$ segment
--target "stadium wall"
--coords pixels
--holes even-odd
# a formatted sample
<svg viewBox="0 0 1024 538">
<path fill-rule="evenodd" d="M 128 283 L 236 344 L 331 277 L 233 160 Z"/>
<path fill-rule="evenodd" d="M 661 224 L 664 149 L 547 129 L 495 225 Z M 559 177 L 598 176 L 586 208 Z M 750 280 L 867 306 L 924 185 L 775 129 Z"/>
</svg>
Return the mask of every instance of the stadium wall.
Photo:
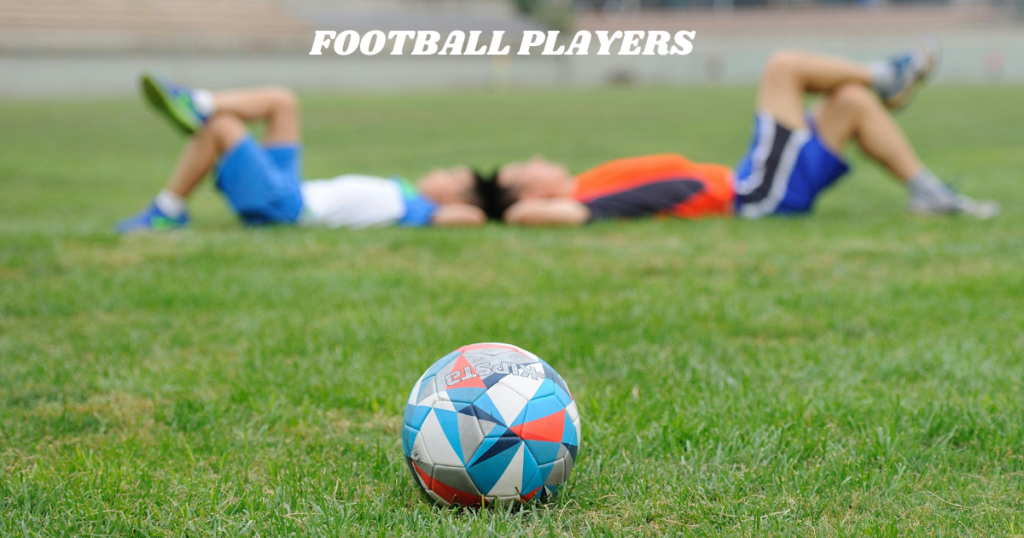
<svg viewBox="0 0 1024 538">
<path fill-rule="evenodd" d="M 154 69 L 183 82 L 217 88 L 253 84 L 285 84 L 296 88 L 353 90 L 565 86 L 594 86 L 612 84 L 748 84 L 755 81 L 770 52 L 782 48 L 803 48 L 863 59 L 882 57 L 907 46 L 928 31 L 942 40 L 946 55 L 938 81 L 979 84 L 1024 82 L 1024 26 L 1012 15 L 986 4 L 867 9 L 854 6 L 830 8 L 618 14 L 613 16 L 582 13 L 575 20 L 576 29 L 697 30 L 694 51 L 690 56 L 478 57 L 308 56 L 314 29 L 379 28 L 414 28 L 506 30 L 512 40 L 532 23 L 497 7 L 470 12 L 408 13 L 397 20 L 364 6 L 361 17 L 329 11 L 334 4 L 303 0 L 297 5 L 245 0 L 218 0 L 258 6 L 223 32 L 211 32 L 212 22 L 180 18 L 164 31 L 145 30 L 154 12 L 167 7 L 166 1 L 142 0 L 155 7 L 115 20 L 106 16 L 93 21 L 63 18 L 42 21 L 50 25 L 67 25 L 61 32 L 40 24 L 40 16 L 0 19 L 0 96 L 21 98 L 98 94 L 133 94 L 138 73 Z M 230 18 L 237 7 L 221 5 L 217 16 Z M 122 0 L 88 0 L 109 7 Z"/>
</svg>

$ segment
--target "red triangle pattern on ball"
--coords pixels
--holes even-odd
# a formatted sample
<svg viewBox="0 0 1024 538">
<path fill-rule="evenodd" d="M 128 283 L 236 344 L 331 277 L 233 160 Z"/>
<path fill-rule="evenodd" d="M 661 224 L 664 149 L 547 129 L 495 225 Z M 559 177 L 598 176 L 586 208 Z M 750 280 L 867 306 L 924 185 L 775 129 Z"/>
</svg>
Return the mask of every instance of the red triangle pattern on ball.
<svg viewBox="0 0 1024 538">
<path fill-rule="evenodd" d="M 525 495 L 521 496 L 521 498 L 524 502 L 528 502 L 533 499 L 533 498 L 540 490 L 543 486 L 540 486 L 532 491 Z"/>
<path fill-rule="evenodd" d="M 565 419 L 565 411 L 562 410 L 547 416 L 509 428 L 520 437 L 525 440 L 545 441 L 558 443 L 562 441 Z"/>
<path fill-rule="evenodd" d="M 463 374 L 463 379 L 451 386 L 447 387 L 448 390 L 467 388 L 475 388 L 486 389 L 487 387 L 477 373 L 475 369 L 468 361 L 464 355 L 460 355 L 452 369 L 452 372 L 459 372 Z M 473 377 L 464 377 L 468 373 Z"/>
<path fill-rule="evenodd" d="M 458 504 L 464 506 L 472 506 L 481 504 L 481 498 L 476 495 L 453 488 L 431 477 L 417 465 L 413 461 L 413 465 L 425 487 L 436 494 L 449 504 Z"/>
</svg>

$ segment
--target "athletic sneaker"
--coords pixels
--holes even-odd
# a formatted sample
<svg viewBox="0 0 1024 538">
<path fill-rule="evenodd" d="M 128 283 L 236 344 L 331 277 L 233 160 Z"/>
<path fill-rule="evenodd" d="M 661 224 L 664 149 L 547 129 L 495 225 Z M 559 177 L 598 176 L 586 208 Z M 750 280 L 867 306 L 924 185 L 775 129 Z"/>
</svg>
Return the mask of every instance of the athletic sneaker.
<svg viewBox="0 0 1024 538">
<path fill-rule="evenodd" d="M 148 102 L 158 111 L 164 114 L 174 125 L 187 134 L 193 134 L 201 128 L 208 118 L 198 111 L 194 99 L 194 91 L 186 87 L 173 85 L 161 77 L 149 74 L 144 74 L 141 80 L 142 90 Z"/>
<path fill-rule="evenodd" d="M 185 227 L 188 223 L 188 217 L 187 213 L 183 213 L 177 218 L 168 216 L 159 210 L 157 206 L 151 203 L 147 208 L 132 216 L 117 223 L 115 228 L 118 233 L 124 234 L 140 232 L 152 232 L 165 231 Z"/>
<path fill-rule="evenodd" d="M 997 216 L 1000 212 L 1000 206 L 997 202 L 989 200 L 975 200 L 957 192 L 952 187 L 947 185 L 948 190 L 948 197 L 939 198 L 922 195 L 914 195 L 909 202 L 909 210 L 914 214 L 930 216 L 935 215 L 965 215 L 984 220 Z"/>
<path fill-rule="evenodd" d="M 889 60 L 894 73 L 893 82 L 886 87 L 878 88 L 878 93 L 887 107 L 894 111 L 901 109 L 908 105 L 917 92 L 934 72 L 941 58 L 941 49 L 937 40 L 933 39 L 926 39 L 915 49 L 894 57 Z"/>
</svg>

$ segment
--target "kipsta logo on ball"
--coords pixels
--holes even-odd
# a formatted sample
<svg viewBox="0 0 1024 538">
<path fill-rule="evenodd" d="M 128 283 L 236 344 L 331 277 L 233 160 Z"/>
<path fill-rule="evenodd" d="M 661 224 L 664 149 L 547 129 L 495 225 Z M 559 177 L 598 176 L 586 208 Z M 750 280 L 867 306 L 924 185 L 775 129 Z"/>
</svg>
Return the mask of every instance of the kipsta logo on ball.
<svg viewBox="0 0 1024 538">
<path fill-rule="evenodd" d="M 467 506 L 545 500 L 556 493 L 566 482 L 574 465 L 581 439 L 580 419 L 576 405 L 565 382 L 549 364 L 530 352 L 509 344 L 484 343 L 465 346 L 441 358 L 423 374 L 411 391 L 404 414 L 402 434 L 403 450 L 415 480 L 432 499 L 441 504 Z"/>
</svg>

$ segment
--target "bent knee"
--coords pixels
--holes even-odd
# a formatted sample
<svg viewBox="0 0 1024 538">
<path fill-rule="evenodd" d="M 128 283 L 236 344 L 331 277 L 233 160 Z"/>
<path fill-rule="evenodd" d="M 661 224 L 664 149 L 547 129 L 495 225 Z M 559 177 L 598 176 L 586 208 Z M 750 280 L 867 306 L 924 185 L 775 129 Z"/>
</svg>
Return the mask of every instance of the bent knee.
<svg viewBox="0 0 1024 538">
<path fill-rule="evenodd" d="M 225 151 L 231 147 L 244 137 L 247 132 L 246 124 L 236 116 L 229 114 L 216 114 L 207 121 L 201 134 L 210 137 L 221 151 Z"/>
<path fill-rule="evenodd" d="M 879 99 L 873 91 L 862 84 L 854 83 L 847 83 L 842 85 L 833 91 L 830 96 L 830 100 L 841 105 L 856 108 L 866 108 L 880 105 Z"/>
<path fill-rule="evenodd" d="M 267 89 L 274 102 L 275 106 L 279 108 L 284 108 L 293 110 L 298 108 L 299 102 L 297 95 L 290 89 L 286 87 L 275 86 Z"/>
<path fill-rule="evenodd" d="M 240 129 L 245 129 L 245 123 L 235 115 L 223 113 L 216 113 L 208 119 L 205 125 L 205 131 L 215 134 L 222 134 L 236 131 Z"/>
<path fill-rule="evenodd" d="M 804 54 L 796 51 L 783 50 L 774 53 L 767 62 L 763 77 L 768 78 L 774 78 L 782 76 L 788 76 L 798 72 L 802 63 Z"/>
</svg>

